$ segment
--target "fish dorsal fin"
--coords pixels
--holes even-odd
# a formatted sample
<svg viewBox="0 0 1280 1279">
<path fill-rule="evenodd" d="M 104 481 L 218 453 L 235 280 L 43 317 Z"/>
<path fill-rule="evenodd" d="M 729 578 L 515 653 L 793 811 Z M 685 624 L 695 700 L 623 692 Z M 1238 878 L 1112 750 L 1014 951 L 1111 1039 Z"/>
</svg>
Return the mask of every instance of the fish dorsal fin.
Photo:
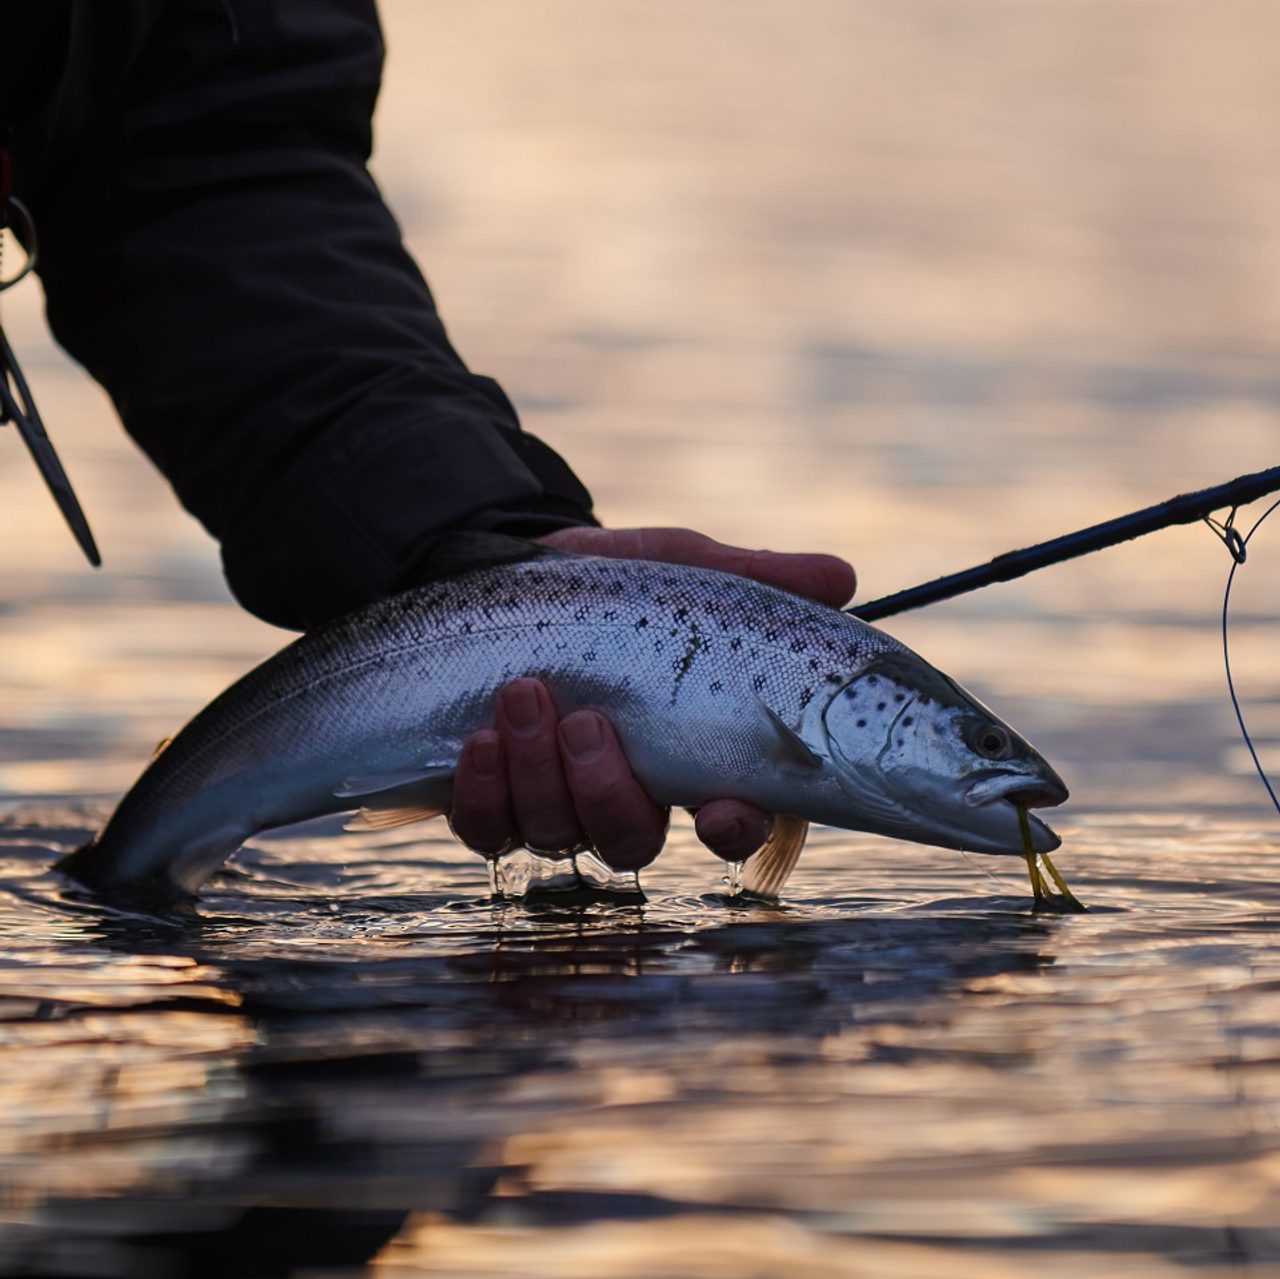
<svg viewBox="0 0 1280 1279">
<path fill-rule="evenodd" d="M 546 558 L 564 558 L 570 554 L 543 543 L 499 533 L 472 531 L 459 531 L 440 535 L 435 539 L 415 566 L 406 584 L 411 589 L 473 571 Z"/>
<path fill-rule="evenodd" d="M 764 702 L 758 700 L 764 733 L 763 752 L 765 757 L 780 768 L 785 770 L 809 772 L 823 767 L 823 760 L 803 740 L 796 731 L 792 729 Z"/>
<path fill-rule="evenodd" d="M 785 815 L 779 815 L 774 818 L 772 831 L 764 846 L 746 861 L 740 881 L 742 891 L 761 897 L 777 898 L 794 869 L 804 846 L 810 824 L 806 819 Z"/>
<path fill-rule="evenodd" d="M 369 795 L 360 811 L 347 822 L 344 828 L 349 831 L 371 831 L 392 829 L 431 819 L 448 811 L 452 804 L 453 772 L 444 773 Z"/>
</svg>

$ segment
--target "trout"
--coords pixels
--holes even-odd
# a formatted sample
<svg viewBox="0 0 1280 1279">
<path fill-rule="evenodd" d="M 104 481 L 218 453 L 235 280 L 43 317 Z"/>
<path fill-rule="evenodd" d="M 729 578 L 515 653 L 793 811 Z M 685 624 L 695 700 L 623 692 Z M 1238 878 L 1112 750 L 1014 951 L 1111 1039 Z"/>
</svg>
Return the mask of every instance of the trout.
<svg viewBox="0 0 1280 1279">
<path fill-rule="evenodd" d="M 359 808 L 365 828 L 390 828 L 448 812 L 455 764 L 467 736 L 492 722 L 495 694 L 510 679 L 531 675 L 545 681 L 561 714 L 592 707 L 612 720 L 636 776 L 658 804 L 695 808 L 715 798 L 738 798 L 777 815 L 769 843 L 746 863 L 742 886 L 763 896 L 777 896 L 801 852 L 809 821 L 984 854 L 1022 855 L 1019 809 L 1059 805 L 1068 794 L 1057 774 L 1028 743 L 952 680 L 889 635 L 845 613 L 754 581 L 706 569 L 538 550 L 528 558 L 455 572 L 316 628 L 256 667 L 198 713 L 151 761 L 96 838 L 61 862 L 58 869 L 110 899 L 174 902 L 191 896 L 246 840 L 259 832 L 320 815 Z M 1035 852 L 1051 852 L 1061 841 L 1034 816 L 1028 822 Z"/>
</svg>

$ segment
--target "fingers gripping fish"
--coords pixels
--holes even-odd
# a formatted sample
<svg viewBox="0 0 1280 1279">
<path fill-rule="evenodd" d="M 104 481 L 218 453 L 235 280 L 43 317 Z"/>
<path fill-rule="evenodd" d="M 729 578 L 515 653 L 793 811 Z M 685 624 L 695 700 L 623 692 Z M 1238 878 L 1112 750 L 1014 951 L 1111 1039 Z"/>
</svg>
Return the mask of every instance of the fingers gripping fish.
<svg viewBox="0 0 1280 1279">
<path fill-rule="evenodd" d="M 1055 806 L 1068 795 L 1063 783 L 1031 746 L 949 679 L 900 643 L 852 616 L 759 583 L 712 570 L 556 553 L 461 572 L 369 606 L 305 635 L 243 677 L 198 714 L 151 762 L 96 838 L 59 865 L 66 874 L 109 897 L 172 900 L 194 893 L 244 841 L 260 831 L 363 805 L 366 824 L 385 828 L 447 811 L 453 773 L 464 739 L 491 721 L 495 693 L 514 677 L 535 676 L 547 683 L 561 712 L 593 707 L 612 720 L 638 779 L 659 804 L 695 807 L 714 798 L 738 798 L 780 815 L 771 843 L 748 862 L 742 883 L 752 891 L 776 897 L 796 861 L 810 821 L 975 852 L 1020 855 L 1019 807 Z M 1035 851 L 1050 852 L 1060 841 L 1046 825 L 1029 819 Z"/>
</svg>

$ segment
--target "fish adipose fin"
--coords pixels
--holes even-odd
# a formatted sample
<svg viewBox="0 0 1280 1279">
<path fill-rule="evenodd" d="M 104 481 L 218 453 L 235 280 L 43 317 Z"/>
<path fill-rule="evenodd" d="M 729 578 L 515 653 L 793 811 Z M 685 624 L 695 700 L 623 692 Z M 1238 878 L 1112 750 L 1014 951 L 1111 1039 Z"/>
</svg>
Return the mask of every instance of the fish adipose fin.
<svg viewBox="0 0 1280 1279">
<path fill-rule="evenodd" d="M 778 814 L 774 819 L 772 831 L 764 846 L 746 861 L 741 880 L 742 891 L 764 898 L 777 898 L 794 869 L 804 846 L 809 828 L 809 822 L 801 818 Z"/>
</svg>

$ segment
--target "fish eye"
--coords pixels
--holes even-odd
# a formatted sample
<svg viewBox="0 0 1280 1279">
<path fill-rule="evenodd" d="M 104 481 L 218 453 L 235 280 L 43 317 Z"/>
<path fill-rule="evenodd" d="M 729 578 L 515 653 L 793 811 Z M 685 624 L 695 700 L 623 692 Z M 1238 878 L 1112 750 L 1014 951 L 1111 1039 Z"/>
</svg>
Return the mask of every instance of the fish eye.
<svg viewBox="0 0 1280 1279">
<path fill-rule="evenodd" d="M 1008 733 L 997 725 L 986 724 L 979 727 L 974 735 L 972 743 L 978 753 L 988 758 L 999 758 L 1006 754 L 1011 744 Z"/>
</svg>

